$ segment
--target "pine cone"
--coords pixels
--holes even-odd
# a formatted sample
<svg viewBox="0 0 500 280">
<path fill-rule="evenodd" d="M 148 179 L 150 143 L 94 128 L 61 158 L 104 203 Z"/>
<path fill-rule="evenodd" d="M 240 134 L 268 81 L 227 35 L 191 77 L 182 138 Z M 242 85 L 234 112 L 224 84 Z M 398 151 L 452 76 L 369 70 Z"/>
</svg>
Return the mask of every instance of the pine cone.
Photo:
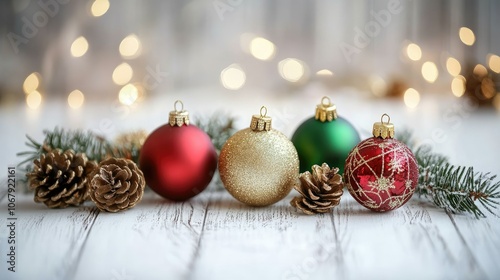
<svg viewBox="0 0 500 280">
<path fill-rule="evenodd" d="M 145 179 L 142 172 L 133 161 L 122 158 L 109 158 L 102 161 L 96 169 L 91 175 L 91 181 L 90 194 L 91 198 L 99 209 L 103 211 L 116 212 L 134 207 L 142 198 L 145 186 Z"/>
<path fill-rule="evenodd" d="M 339 168 L 330 169 L 327 163 L 323 163 L 322 166 L 317 165 L 313 165 L 312 170 L 312 174 L 308 171 L 301 173 L 299 177 L 300 185 L 293 187 L 303 196 L 292 198 L 291 205 L 299 209 L 306 214 L 310 215 L 318 213 L 324 213 L 329 212 L 331 208 L 337 206 L 340 202 L 341 197 L 343 193 L 343 187 L 342 176 L 338 174 Z"/>
<path fill-rule="evenodd" d="M 71 150 L 63 152 L 57 149 L 41 155 L 40 159 L 34 160 L 34 167 L 33 171 L 27 174 L 30 189 L 35 191 L 34 202 L 42 202 L 50 208 L 65 208 L 71 205 L 75 206 L 81 204 L 87 199 L 89 190 L 87 178 L 88 174 L 92 172 L 96 165 L 94 161 L 89 161 L 85 155 L 80 153 L 76 154 Z"/>
</svg>

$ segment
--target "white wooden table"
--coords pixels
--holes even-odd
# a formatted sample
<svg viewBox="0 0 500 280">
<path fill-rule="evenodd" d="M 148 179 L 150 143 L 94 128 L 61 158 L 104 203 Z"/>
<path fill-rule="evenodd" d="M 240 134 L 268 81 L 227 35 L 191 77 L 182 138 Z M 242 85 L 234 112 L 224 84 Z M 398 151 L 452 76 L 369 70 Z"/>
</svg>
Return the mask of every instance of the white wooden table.
<svg viewBox="0 0 500 280">
<path fill-rule="evenodd" d="M 32 195 L 16 193 L 16 273 L 9 272 L 7 260 L 9 231 L 5 180 L 2 183 L 0 197 L 0 279 L 107 279 L 111 280 L 138 279 L 500 279 L 500 218 L 492 216 L 478 220 L 469 215 L 453 215 L 415 198 L 398 210 L 382 214 L 371 212 L 357 204 L 346 191 L 339 206 L 330 214 L 304 216 L 288 205 L 294 193 L 271 207 L 253 208 L 241 204 L 224 191 L 215 191 L 213 187 L 190 200 L 182 203 L 169 202 L 149 191 L 135 208 L 121 213 L 102 213 L 89 203 L 81 207 L 54 210 L 33 202 Z M 341 115 L 346 115 L 361 132 L 363 137 L 382 113 L 389 112 L 395 125 L 409 124 L 420 131 L 419 137 L 424 139 L 438 127 L 443 128 L 448 138 L 445 142 L 435 144 L 437 149 L 451 158 L 454 163 L 471 165 L 500 175 L 498 163 L 499 115 L 494 112 L 475 111 L 462 118 L 458 128 L 441 116 L 451 101 L 424 98 L 418 110 L 410 111 L 393 101 L 357 101 L 347 94 L 335 97 Z M 51 128 L 55 125 L 95 129 L 101 118 L 110 117 L 116 122 L 116 129 L 111 134 L 124 129 L 143 128 L 150 130 L 164 122 L 174 100 L 182 97 L 188 110 L 202 114 L 223 105 L 209 100 L 221 100 L 222 96 L 178 93 L 157 98 L 125 117 L 118 117 L 96 104 L 76 113 L 91 117 L 75 117 L 60 103 L 47 101 L 46 108 L 33 117 L 21 107 L 0 111 L 0 122 L 3 132 L 8 131 L 10 136 L 3 138 L 1 179 L 7 177 L 7 167 L 16 162 L 15 153 L 23 149 L 24 133 L 40 139 L 42 128 Z M 323 94 L 307 92 L 303 97 L 289 98 L 266 96 L 264 100 L 241 102 L 236 95 L 223 94 L 229 104 L 235 104 L 232 113 L 238 116 L 242 127 L 247 126 L 251 114 L 267 103 L 271 117 L 274 108 L 277 127 L 289 135 L 312 110 Z"/>
</svg>

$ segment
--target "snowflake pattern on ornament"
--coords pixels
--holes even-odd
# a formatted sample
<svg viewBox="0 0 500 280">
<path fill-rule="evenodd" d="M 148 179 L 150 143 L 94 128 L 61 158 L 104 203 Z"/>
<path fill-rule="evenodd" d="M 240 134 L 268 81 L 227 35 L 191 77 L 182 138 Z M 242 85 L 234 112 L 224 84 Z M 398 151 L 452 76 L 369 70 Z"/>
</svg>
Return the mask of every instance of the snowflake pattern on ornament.
<svg viewBox="0 0 500 280">
<path fill-rule="evenodd" d="M 418 168 L 416 160 L 413 154 L 406 145 L 392 138 L 385 139 L 373 137 L 359 143 L 351 152 L 346 161 L 344 177 L 349 191 L 356 201 L 366 207 L 375 211 L 387 211 L 395 209 L 406 203 L 414 193 L 418 179 Z"/>
<path fill-rule="evenodd" d="M 389 189 L 393 189 L 395 188 L 394 183 L 394 179 L 392 178 L 387 178 L 383 176 L 380 176 L 380 177 L 375 180 L 377 181 L 370 181 L 368 184 L 369 187 L 374 188 L 380 191 L 386 191 Z"/>
</svg>

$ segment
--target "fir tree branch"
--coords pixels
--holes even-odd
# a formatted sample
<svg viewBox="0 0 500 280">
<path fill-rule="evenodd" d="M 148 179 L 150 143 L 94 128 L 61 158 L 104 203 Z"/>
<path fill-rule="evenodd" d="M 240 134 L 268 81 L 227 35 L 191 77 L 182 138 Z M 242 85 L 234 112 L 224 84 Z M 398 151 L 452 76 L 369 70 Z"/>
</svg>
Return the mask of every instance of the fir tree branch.
<svg viewBox="0 0 500 280">
<path fill-rule="evenodd" d="M 398 139 L 408 145 L 416 157 L 419 169 L 419 180 L 416 193 L 420 196 L 430 200 L 438 207 L 445 209 L 453 213 L 472 213 L 476 218 L 487 217 L 481 208 L 496 216 L 493 210 L 499 205 L 500 193 L 500 181 L 495 181 L 497 176 L 489 173 L 474 172 L 473 167 L 469 167 L 457 166 L 450 164 L 447 157 L 433 152 L 429 145 L 424 145 L 416 148 L 415 143 L 412 138 L 412 133 L 407 130 L 398 135 Z"/>
<path fill-rule="evenodd" d="M 216 112 L 208 118 L 196 117 L 193 122 L 194 124 L 207 133 L 215 147 L 219 152 L 222 148 L 222 147 L 229 137 L 233 135 L 236 131 L 234 124 L 235 118 L 219 112 Z"/>
<path fill-rule="evenodd" d="M 43 133 L 45 136 L 42 142 L 38 142 L 28 135 L 26 145 L 31 150 L 17 153 L 17 156 L 24 157 L 24 159 L 18 166 L 24 166 L 24 170 L 30 170 L 33 161 L 41 156 L 55 149 L 59 149 L 64 151 L 70 149 L 78 153 L 85 153 L 88 159 L 98 162 L 107 156 L 117 154 L 116 149 L 114 149 L 112 144 L 103 137 L 96 134 L 90 131 L 72 130 L 67 130 L 56 127 L 54 130 L 44 130 Z"/>
</svg>

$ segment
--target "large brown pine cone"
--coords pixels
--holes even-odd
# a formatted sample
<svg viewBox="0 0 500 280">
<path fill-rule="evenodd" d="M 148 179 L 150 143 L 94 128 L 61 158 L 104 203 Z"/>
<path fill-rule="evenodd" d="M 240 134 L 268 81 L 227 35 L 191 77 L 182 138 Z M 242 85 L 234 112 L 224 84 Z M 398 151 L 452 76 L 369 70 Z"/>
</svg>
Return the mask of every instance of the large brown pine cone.
<svg viewBox="0 0 500 280">
<path fill-rule="evenodd" d="M 75 154 L 71 149 L 64 152 L 57 149 L 41 155 L 40 159 L 34 160 L 34 167 L 33 171 L 27 174 L 30 189 L 35 191 L 34 202 L 42 202 L 50 208 L 64 208 L 70 205 L 76 206 L 82 204 L 88 196 L 88 185 L 87 176 L 92 172 L 97 163 L 88 160 L 85 154 Z"/>
<path fill-rule="evenodd" d="M 306 214 L 310 215 L 318 213 L 325 213 L 340 203 L 340 200 L 343 193 L 343 187 L 342 176 L 338 174 L 338 168 L 330 169 L 327 163 L 323 163 L 322 166 L 316 165 L 312 166 L 312 174 L 308 171 L 301 173 L 299 177 L 300 185 L 295 186 L 295 189 L 303 196 L 293 198 L 290 204 Z"/>
<path fill-rule="evenodd" d="M 103 211 L 116 212 L 134 207 L 142 198 L 145 186 L 145 179 L 142 172 L 133 161 L 122 158 L 108 158 L 100 163 L 98 167 L 91 175 L 91 179 L 90 194 L 91 198 L 99 209 Z"/>
</svg>

